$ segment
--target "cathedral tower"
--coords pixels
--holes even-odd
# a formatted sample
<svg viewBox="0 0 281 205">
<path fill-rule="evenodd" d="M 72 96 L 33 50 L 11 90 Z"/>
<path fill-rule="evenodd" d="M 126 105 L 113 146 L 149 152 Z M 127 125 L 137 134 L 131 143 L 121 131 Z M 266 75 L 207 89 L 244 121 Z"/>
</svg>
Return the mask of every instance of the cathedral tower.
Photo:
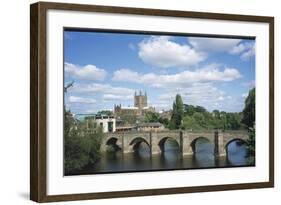
<svg viewBox="0 0 281 205">
<path fill-rule="evenodd" d="M 147 107 L 147 93 L 145 92 L 144 96 L 140 90 L 138 95 L 135 91 L 134 101 L 134 105 L 136 108 L 137 106 L 139 110 L 141 110 L 145 107 Z"/>
</svg>

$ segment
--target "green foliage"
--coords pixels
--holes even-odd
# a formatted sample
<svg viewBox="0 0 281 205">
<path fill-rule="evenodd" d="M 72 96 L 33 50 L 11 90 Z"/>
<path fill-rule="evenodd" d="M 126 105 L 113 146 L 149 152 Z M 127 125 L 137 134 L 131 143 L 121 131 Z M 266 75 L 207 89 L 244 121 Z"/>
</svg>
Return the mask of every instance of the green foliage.
<svg viewBox="0 0 281 205">
<path fill-rule="evenodd" d="M 147 112 L 146 112 L 144 117 L 144 121 L 147 122 L 159 122 L 159 117 L 160 117 L 158 113 L 154 112 L 149 112 L 151 111 Z"/>
<path fill-rule="evenodd" d="M 195 112 L 195 106 L 191 105 L 184 104 L 184 114 L 190 116 L 192 116 Z"/>
<path fill-rule="evenodd" d="M 96 114 L 99 115 L 105 115 L 109 116 L 113 115 L 113 112 L 109 110 L 103 110 L 101 111 L 100 111 Z"/>
<path fill-rule="evenodd" d="M 205 127 L 206 125 L 206 120 L 203 114 L 199 112 L 195 112 L 197 113 L 194 113 L 192 117 L 194 118 L 197 124 L 201 127 Z"/>
<path fill-rule="evenodd" d="M 241 121 L 244 124 L 248 127 L 251 128 L 254 126 L 255 120 L 255 88 L 254 88 L 250 90 L 248 95 L 245 101 L 245 107 L 243 111 L 243 117 Z"/>
<path fill-rule="evenodd" d="M 181 129 L 192 130 L 208 130 L 213 129 L 234 130 L 242 129 L 244 128 L 242 124 L 240 122 L 242 117 L 241 113 L 232 113 L 220 112 L 219 110 L 215 110 L 212 112 L 208 112 L 204 107 L 200 106 L 186 105 L 185 103 L 184 108 L 184 115 Z"/>
<path fill-rule="evenodd" d="M 250 129 L 249 133 L 249 137 L 247 141 L 246 142 L 247 156 L 249 160 L 248 159 L 248 164 L 254 164 L 255 162 L 255 129 L 253 128 L 254 129 Z"/>
<path fill-rule="evenodd" d="M 129 124 L 133 124 L 136 123 L 137 118 L 136 115 L 128 113 L 122 113 L 120 116 L 121 119 L 125 122 Z"/>
<path fill-rule="evenodd" d="M 208 112 L 207 111 L 204 107 L 200 106 L 196 106 L 195 108 L 195 112 L 204 113 Z"/>
<path fill-rule="evenodd" d="M 158 121 L 159 122 L 164 125 L 165 128 L 169 128 L 169 119 L 165 118 L 161 118 L 161 116 Z"/>
<path fill-rule="evenodd" d="M 182 129 L 189 130 L 201 130 L 202 128 L 196 121 L 192 116 L 185 116 L 183 119 Z"/>
<path fill-rule="evenodd" d="M 245 101 L 245 106 L 243 112 L 242 111 L 243 115 L 241 122 L 244 124 L 245 124 L 249 131 L 249 137 L 247 141 L 247 150 L 248 164 L 252 164 L 251 165 L 255 164 L 255 88 L 254 88 L 250 90 L 248 95 Z"/>
<path fill-rule="evenodd" d="M 86 122 L 79 122 L 75 120 L 72 116 L 70 112 L 65 112 L 64 135 L 64 165 L 65 173 L 67 174 L 71 173 L 76 170 L 79 170 L 86 166 L 86 165 L 96 163 L 100 158 L 100 148 L 103 136 L 102 129 L 98 127 L 94 129 L 87 129 Z"/>
<path fill-rule="evenodd" d="M 173 104 L 173 108 L 170 123 L 170 129 L 179 129 L 181 126 L 184 113 L 184 108 L 182 99 L 180 95 L 178 94 L 177 93 L 176 98 Z"/>
</svg>

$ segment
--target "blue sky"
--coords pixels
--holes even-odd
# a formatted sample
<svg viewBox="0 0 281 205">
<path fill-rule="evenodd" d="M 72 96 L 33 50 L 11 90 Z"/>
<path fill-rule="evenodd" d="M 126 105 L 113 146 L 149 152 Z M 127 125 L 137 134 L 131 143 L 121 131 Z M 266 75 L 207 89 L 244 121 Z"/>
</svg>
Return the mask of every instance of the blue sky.
<svg viewBox="0 0 281 205">
<path fill-rule="evenodd" d="M 247 93 L 255 84 L 255 40 L 243 39 L 197 37 L 187 36 L 175 36 L 155 35 L 112 33 L 73 31 L 64 31 L 64 61 L 65 85 L 74 80 L 74 86 L 70 88 L 65 96 L 65 104 L 74 113 L 95 113 L 100 110 L 112 110 L 115 104 L 120 104 L 125 107 L 133 106 L 133 93 L 140 90 L 147 92 L 149 106 L 155 107 L 158 111 L 171 109 L 174 98 L 177 93 L 181 94 L 184 103 L 203 106 L 210 111 L 217 109 L 232 112 L 242 111 Z"/>
</svg>

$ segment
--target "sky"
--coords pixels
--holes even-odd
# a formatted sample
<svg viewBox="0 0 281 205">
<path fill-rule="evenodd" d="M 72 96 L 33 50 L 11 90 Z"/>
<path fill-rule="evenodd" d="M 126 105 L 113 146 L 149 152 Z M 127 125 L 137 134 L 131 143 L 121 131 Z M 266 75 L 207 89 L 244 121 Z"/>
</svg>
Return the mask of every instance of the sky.
<svg viewBox="0 0 281 205">
<path fill-rule="evenodd" d="M 255 39 L 244 39 L 185 36 L 157 35 L 125 33 L 116 33 L 87 31 L 64 31 L 64 85 L 74 82 L 65 95 L 65 101 L 66 107 L 76 114 L 96 113 L 101 110 L 113 110 L 115 104 L 120 104 L 124 107 L 133 107 L 133 99 L 135 91 L 147 92 L 148 98 L 148 105 L 154 107 L 158 111 L 171 109 L 176 94 L 181 94 L 184 104 L 188 104 L 204 106 L 209 111 L 216 109 L 229 112 L 239 112 L 243 110 L 245 99 L 250 89 L 255 86 Z"/>
</svg>

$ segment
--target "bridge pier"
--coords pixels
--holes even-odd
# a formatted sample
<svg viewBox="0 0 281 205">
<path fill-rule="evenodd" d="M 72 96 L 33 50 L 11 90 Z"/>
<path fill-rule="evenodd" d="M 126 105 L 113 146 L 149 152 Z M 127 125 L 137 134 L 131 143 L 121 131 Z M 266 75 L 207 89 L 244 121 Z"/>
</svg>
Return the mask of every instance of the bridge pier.
<svg viewBox="0 0 281 205">
<path fill-rule="evenodd" d="M 130 146 L 131 138 L 129 137 L 125 137 L 125 134 L 123 134 L 122 137 L 122 147 L 123 153 L 130 153 L 134 152 L 133 147 L 134 146 Z"/>
<path fill-rule="evenodd" d="M 187 133 L 181 131 L 180 134 L 180 150 L 183 156 L 184 155 L 193 155 L 193 151 L 191 145 L 190 146 L 191 142 Z"/>
<path fill-rule="evenodd" d="M 223 134 L 218 132 L 219 131 L 215 131 L 214 136 L 214 153 L 215 157 L 222 157 L 226 156 L 226 151 L 224 145 L 224 138 Z"/>
<path fill-rule="evenodd" d="M 150 150 L 152 155 L 157 154 L 161 154 L 161 150 L 158 143 L 159 143 L 157 135 L 158 135 L 157 132 L 152 133 L 151 131 L 150 134 Z"/>
</svg>

